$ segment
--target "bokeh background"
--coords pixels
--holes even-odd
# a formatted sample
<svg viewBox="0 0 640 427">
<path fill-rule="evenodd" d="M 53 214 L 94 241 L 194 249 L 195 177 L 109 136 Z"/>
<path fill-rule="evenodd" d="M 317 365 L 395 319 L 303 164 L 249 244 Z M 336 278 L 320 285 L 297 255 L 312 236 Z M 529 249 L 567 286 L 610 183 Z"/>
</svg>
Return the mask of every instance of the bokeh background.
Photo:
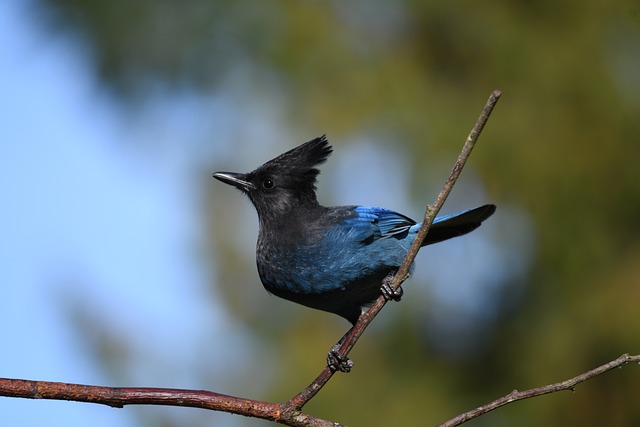
<svg viewBox="0 0 640 427">
<path fill-rule="evenodd" d="M 263 291 L 254 264 L 257 216 L 247 199 L 209 176 L 215 170 L 247 171 L 299 143 L 326 133 L 336 150 L 320 175 L 319 198 L 323 204 L 363 203 L 390 207 L 417 219 L 437 193 L 489 93 L 499 87 L 504 93 L 443 214 L 493 201 L 498 213 L 471 235 L 422 250 L 402 303 L 388 305 L 352 352 L 356 367 L 350 375 L 337 375 L 306 408 L 312 414 L 349 425 L 431 426 L 511 391 L 546 384 L 578 374 L 627 352 L 640 352 L 640 5 L 637 1 L 437 2 L 397 1 L 137 1 L 11 0 L 0 2 L 0 376 L 116 386 L 150 386 L 206 389 L 258 399 L 285 401 L 309 383 L 323 366 L 325 353 L 347 328 L 345 320 L 276 299 Z M 640 369 L 628 366 L 579 386 L 575 393 L 561 393 L 515 404 L 472 422 L 470 426 L 640 425 Z M 269 423 L 231 415 L 184 408 L 138 407 L 115 409 L 86 404 L 1 398 L 0 425 L 131 426 L 255 426 Z"/>
</svg>

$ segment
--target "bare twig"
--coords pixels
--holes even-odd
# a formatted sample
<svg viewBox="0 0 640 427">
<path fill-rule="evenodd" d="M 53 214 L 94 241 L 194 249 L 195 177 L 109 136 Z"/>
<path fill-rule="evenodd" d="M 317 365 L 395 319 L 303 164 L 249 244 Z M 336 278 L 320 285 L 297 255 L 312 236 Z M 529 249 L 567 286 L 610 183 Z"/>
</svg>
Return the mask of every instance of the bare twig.
<svg viewBox="0 0 640 427">
<path fill-rule="evenodd" d="M 434 219 L 450 193 L 475 144 L 491 113 L 501 95 L 500 90 L 494 90 L 490 96 L 477 121 L 466 140 L 462 150 L 448 178 L 434 203 L 427 206 L 422 225 L 411 247 L 399 269 L 396 273 L 391 285 L 395 290 L 407 279 L 409 270 Z M 386 299 L 381 296 L 375 302 L 358 320 L 345 337 L 338 353 L 346 357 L 364 331 L 386 303 Z M 310 385 L 295 396 L 287 403 L 298 409 L 302 408 L 329 380 L 334 373 L 327 366 Z"/>
<path fill-rule="evenodd" d="M 640 363 L 640 355 L 634 355 L 624 354 L 616 359 L 589 371 L 567 380 L 552 384 L 523 391 L 514 390 L 510 393 L 494 401 L 457 416 L 439 425 L 438 427 L 454 427 L 508 404 L 517 401 L 565 390 L 569 390 L 574 391 L 577 384 L 593 378 L 613 369 L 633 362 Z"/>
</svg>

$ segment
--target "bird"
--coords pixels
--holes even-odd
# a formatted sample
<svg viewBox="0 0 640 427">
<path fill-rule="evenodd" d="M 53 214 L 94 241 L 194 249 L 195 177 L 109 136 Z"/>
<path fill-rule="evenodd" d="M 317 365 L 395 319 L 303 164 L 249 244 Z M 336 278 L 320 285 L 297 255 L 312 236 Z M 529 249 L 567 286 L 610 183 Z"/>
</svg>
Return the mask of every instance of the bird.
<svg viewBox="0 0 640 427">
<path fill-rule="evenodd" d="M 238 189 L 248 197 L 257 211 L 259 226 L 256 249 L 256 260 L 259 277 L 265 289 L 271 294 L 308 307 L 339 315 L 354 325 L 360 316 L 381 295 L 388 299 L 400 300 L 402 289 L 392 290 L 388 285 L 388 279 L 399 269 L 422 224 L 390 209 L 373 206 L 357 205 L 326 207 L 317 202 L 316 183 L 320 171 L 317 167 L 326 161 L 333 151 L 325 134 L 300 145 L 272 159 L 248 173 L 216 172 L 211 176 Z M 495 212 L 496 206 L 491 203 L 450 215 L 436 217 L 421 246 L 436 243 L 471 232 Z M 335 352 L 341 341 L 329 351 L 328 362 L 331 368 L 348 372 L 351 361 Z"/>
</svg>

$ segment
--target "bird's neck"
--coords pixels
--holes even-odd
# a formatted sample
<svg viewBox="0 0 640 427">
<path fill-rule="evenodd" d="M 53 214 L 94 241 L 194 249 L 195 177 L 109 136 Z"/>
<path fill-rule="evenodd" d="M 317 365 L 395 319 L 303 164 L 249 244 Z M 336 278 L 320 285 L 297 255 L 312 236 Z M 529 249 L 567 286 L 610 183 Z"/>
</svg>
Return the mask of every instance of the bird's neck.
<svg viewBox="0 0 640 427">
<path fill-rule="evenodd" d="M 297 233 L 301 236 L 305 235 L 307 229 L 320 217 L 326 208 L 316 202 L 311 204 L 304 204 L 298 205 L 285 212 L 275 215 L 259 215 L 259 230 L 260 235 L 264 236 L 268 234 L 272 235 L 276 235 Z"/>
</svg>

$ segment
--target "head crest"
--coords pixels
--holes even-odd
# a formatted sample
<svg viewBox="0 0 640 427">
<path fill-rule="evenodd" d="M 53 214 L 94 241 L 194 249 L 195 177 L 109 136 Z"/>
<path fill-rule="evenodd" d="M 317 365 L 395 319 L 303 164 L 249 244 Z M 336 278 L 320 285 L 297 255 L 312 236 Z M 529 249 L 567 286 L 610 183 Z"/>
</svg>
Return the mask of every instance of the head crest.
<svg viewBox="0 0 640 427">
<path fill-rule="evenodd" d="M 272 164 L 281 164 L 293 167 L 296 166 L 310 168 L 325 162 L 332 151 L 332 149 L 328 142 L 326 135 L 323 135 L 298 146 L 290 150 L 267 162 L 264 166 Z"/>
<path fill-rule="evenodd" d="M 325 135 L 323 135 L 298 146 L 290 150 L 267 162 L 258 168 L 264 170 L 272 170 L 284 173 L 296 181 L 302 181 L 310 184 L 315 188 L 315 182 L 317 175 L 321 172 L 315 167 L 327 161 L 328 156 L 332 153 L 332 149 Z"/>
</svg>

